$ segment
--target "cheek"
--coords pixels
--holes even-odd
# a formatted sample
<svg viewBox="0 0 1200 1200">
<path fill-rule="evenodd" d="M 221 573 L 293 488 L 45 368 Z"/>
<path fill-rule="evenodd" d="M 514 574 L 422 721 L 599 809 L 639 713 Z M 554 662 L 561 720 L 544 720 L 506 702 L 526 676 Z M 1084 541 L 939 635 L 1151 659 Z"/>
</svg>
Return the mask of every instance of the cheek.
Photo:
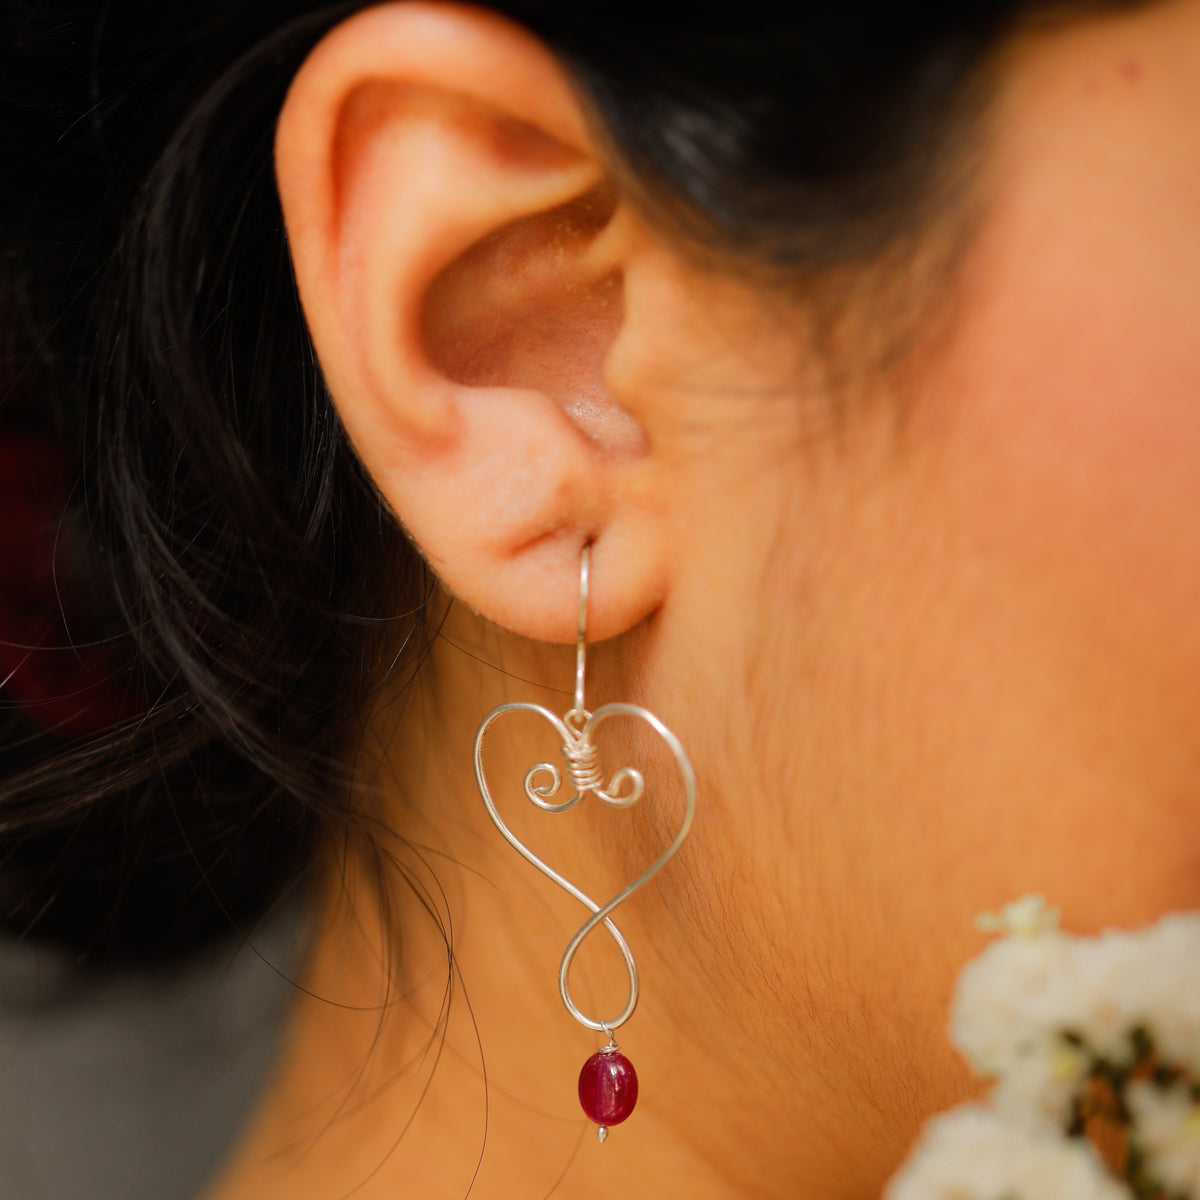
<svg viewBox="0 0 1200 1200">
<path fill-rule="evenodd" d="M 1064 588 L 1060 603 L 1093 626 L 1095 653 L 1104 653 L 1109 640 L 1129 650 L 1138 644 L 1155 660 L 1166 650 L 1189 653 L 1194 638 L 1200 534 L 1200 336 L 1200 134 L 1171 116 L 1132 102 L 1116 111 L 1128 126 L 1115 134 L 1133 147 L 1122 154 L 1111 150 L 1109 137 L 1071 124 L 1039 152 L 1021 146 L 1023 168 L 996 214 L 966 283 L 961 337 L 932 390 L 931 407 L 947 420 L 945 500 L 961 509 L 960 529 L 998 547 L 1009 542 L 1017 567 Z"/>
<path fill-rule="evenodd" d="M 1037 96 L 1055 112 L 1009 116 L 1025 137 L 999 155 L 1000 197 L 964 269 L 955 327 L 924 374 L 911 419 L 898 436 L 889 400 L 831 446 L 766 452 L 752 477 L 718 475 L 730 444 L 716 446 L 687 504 L 694 536 L 683 555 L 687 618 L 665 621 L 662 648 L 708 788 L 696 836 L 696 862 L 721 904 L 714 944 L 746 956 L 738 980 L 765 978 L 784 1029 L 775 1036 L 851 1043 L 866 1088 L 880 1063 L 900 1063 L 916 1089 L 949 1092 L 964 1085 L 940 1031 L 957 968 L 982 946 L 971 919 L 1028 892 L 1044 892 L 1077 930 L 1142 922 L 1169 910 L 1200 906 L 1200 303 L 1200 130 L 1174 113 L 1200 111 L 1200 69 L 1188 70 L 1188 104 L 1115 96 L 1111 112 L 1086 109 L 1088 71 L 1079 76 L 1079 96 Z M 1143 82 L 1159 79 L 1147 50 Z"/>
<path fill-rule="evenodd" d="M 960 884 L 966 898 L 992 905 L 1019 890 L 1040 890 L 1063 901 L 1076 924 L 1128 923 L 1200 902 L 1200 296 L 1200 125 L 1200 62 L 1183 62 L 1200 42 L 1162 37 L 1148 26 L 1111 47 L 1080 43 L 1077 62 L 1057 59 L 1045 74 L 1033 55 L 1006 104 L 993 177 L 997 197 L 964 273 L 954 334 L 924 381 L 905 462 L 886 498 L 897 517 L 861 565 L 890 603 L 870 618 L 891 623 L 888 654 L 904 675 L 896 686 L 914 746 L 888 746 L 923 826 L 917 861 L 936 877 Z M 1136 52 L 1140 73 L 1121 69 Z"/>
<path fill-rule="evenodd" d="M 896 580 L 897 590 L 922 599 L 924 612 L 908 612 L 910 685 L 902 688 L 942 769 L 926 815 L 940 851 L 969 862 L 974 881 L 1016 891 L 1037 889 L 1076 903 L 1069 916 L 1084 924 L 1137 920 L 1200 901 L 1200 520 L 1200 351 L 1180 327 L 1179 314 L 1118 277 L 1099 302 L 1089 297 L 1086 259 L 1038 293 L 1018 289 L 996 297 L 988 318 L 962 346 L 964 369 L 949 371 L 932 403 L 951 415 L 927 477 L 914 481 L 910 517 L 925 534 L 909 563 L 924 579 Z"/>
<path fill-rule="evenodd" d="M 1143 80 L 1164 89 L 1152 97 L 1113 95 L 1109 109 L 1089 110 L 1086 93 L 1037 97 L 1059 107 L 1044 118 L 1009 114 L 1023 136 L 999 155 L 998 199 L 964 269 L 955 326 L 923 377 L 911 420 L 899 438 L 863 429 L 831 459 L 818 488 L 796 501 L 795 528 L 772 548 L 790 561 L 765 577 L 774 591 L 766 628 L 782 631 L 759 657 L 750 704 L 763 724 L 747 772 L 774 782 L 754 793 L 755 822 L 738 821 L 766 875 L 773 920 L 790 922 L 813 989 L 829 979 L 828 1011 L 846 1015 L 842 986 L 910 1030 L 937 1028 L 958 965 L 980 946 L 971 919 L 1028 891 L 1045 893 L 1076 929 L 1145 922 L 1168 910 L 1200 906 L 1200 249 L 1200 127 L 1178 115 L 1200 110 L 1196 69 L 1172 93 L 1147 49 Z"/>
<path fill-rule="evenodd" d="M 940 479 L 928 498 L 966 567 L 988 578 L 980 614 L 1013 642 L 997 641 L 994 657 L 1035 653 L 1045 658 L 1044 686 L 1058 693 L 1063 736 L 1122 775 L 1131 792 L 1180 801 L 1195 795 L 1200 706 L 1200 365 L 1200 137 L 1134 107 L 1149 131 L 1127 139 L 1146 150 L 1114 165 L 1108 153 L 1089 158 L 1085 133 L 1075 130 L 1076 149 L 1051 145 L 1026 168 L 1030 180 L 998 214 L 968 284 L 961 339 L 929 398 L 946 419 Z"/>
</svg>

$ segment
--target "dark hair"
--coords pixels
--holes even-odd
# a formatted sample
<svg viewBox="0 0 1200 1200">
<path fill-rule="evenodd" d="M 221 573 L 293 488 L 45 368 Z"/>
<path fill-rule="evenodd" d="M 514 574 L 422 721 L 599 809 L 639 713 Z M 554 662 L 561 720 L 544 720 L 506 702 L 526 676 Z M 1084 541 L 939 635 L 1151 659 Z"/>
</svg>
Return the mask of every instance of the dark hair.
<svg viewBox="0 0 1200 1200">
<path fill-rule="evenodd" d="M 317 845 L 351 826 L 355 740 L 374 688 L 389 674 L 416 671 L 428 639 L 429 577 L 352 453 L 328 400 L 296 299 L 271 167 L 273 124 L 292 74 L 321 35 L 360 3 L 29 3 L 7 4 L 0 53 L 0 146 L 7 176 L 0 212 L 0 334 L 6 342 L 0 441 L 23 437 L 54 448 L 62 493 L 47 503 L 42 555 L 56 566 L 37 636 L 0 625 L 0 638 L 21 648 L 0 712 L 0 915 L 10 928 L 60 940 L 97 959 L 163 958 L 252 919 L 301 872 Z M 991 52 L 1015 22 L 1062 5 L 976 0 L 911 5 L 736 3 L 516 0 L 494 5 L 529 26 L 563 57 L 591 103 L 626 185 L 646 211 L 686 240 L 736 261 L 799 275 L 868 260 L 925 223 L 938 176 L 976 111 L 968 101 Z M 70 712 L 34 703 L 14 683 L 39 672 L 69 681 Z"/>
</svg>

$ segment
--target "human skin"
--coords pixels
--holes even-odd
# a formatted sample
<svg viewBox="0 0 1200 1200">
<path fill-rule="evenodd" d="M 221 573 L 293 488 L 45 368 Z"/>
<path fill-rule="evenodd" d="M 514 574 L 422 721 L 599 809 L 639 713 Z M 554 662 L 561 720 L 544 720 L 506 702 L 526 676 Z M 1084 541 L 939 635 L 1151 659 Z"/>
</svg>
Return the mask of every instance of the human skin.
<svg viewBox="0 0 1200 1200">
<path fill-rule="evenodd" d="M 560 203 L 603 193 L 603 162 L 566 90 L 522 109 L 542 61 L 533 42 L 471 9 L 392 5 L 351 21 L 284 108 L 278 170 L 303 300 L 334 399 L 368 469 L 447 583 L 449 614 L 429 662 L 408 690 L 384 690 L 360 752 L 363 798 L 394 830 L 382 843 L 425 886 L 454 933 L 454 1001 L 443 1029 L 446 946 L 397 870 L 384 871 L 391 923 L 380 920 L 375 881 L 354 851 L 334 855 L 301 999 L 276 1080 L 213 1198 L 461 1196 L 501 1198 L 633 1196 L 863 1200 L 877 1196 L 926 1116 L 975 1088 L 943 1033 L 956 971 L 983 945 L 972 918 L 1030 891 L 1046 894 L 1075 932 L 1140 924 L 1200 901 L 1200 181 L 1200 2 L 1181 0 L 1021 37 L 1004 51 L 973 194 L 974 232 L 901 366 L 851 373 L 861 391 L 840 421 L 809 348 L 807 304 L 692 261 L 624 202 L 597 201 L 517 234 L 497 213 L 447 232 L 424 274 L 401 269 L 377 221 L 395 197 L 388 162 L 413 111 L 377 97 L 353 120 L 354 64 L 397 23 L 409 41 L 436 31 L 421 67 L 436 78 L 438 45 L 480 45 L 498 81 L 488 98 L 571 147 L 551 188 Z M 595 538 L 590 704 L 626 699 L 656 711 L 687 745 L 701 784 L 695 827 L 682 854 L 618 915 L 642 970 L 642 1005 L 619 1037 L 643 1081 L 638 1111 L 600 1147 L 575 1106 L 574 1077 L 600 1039 L 576 1027 L 559 1005 L 554 970 L 581 913 L 505 847 L 479 803 L 470 760 L 475 726 L 492 705 L 515 698 L 569 708 L 579 544 Z M 519 536 L 489 548 L 471 524 L 490 487 L 445 449 L 459 434 L 386 407 L 422 404 L 424 382 L 389 389 L 384 363 L 410 370 L 404 333 L 364 333 L 343 315 L 389 287 L 420 320 L 424 367 L 464 389 L 516 382 L 548 402 L 530 409 L 548 477 L 568 458 L 592 490 L 539 489 L 517 417 L 502 448 L 547 524 L 532 567 Z M 487 764 L 508 817 L 565 875 L 611 895 L 668 837 L 682 801 L 651 738 L 623 732 L 605 762 L 648 761 L 656 787 L 639 812 L 542 817 L 514 792 L 526 768 L 556 750 L 529 722 L 490 735 Z M 625 998 L 620 962 L 599 937 L 581 953 L 573 980 L 585 1007 L 609 1012 Z M 565 451 L 543 416 L 552 404 L 581 435 Z M 456 540 L 427 516 L 423 503 L 457 513 L 466 530 Z M 402 459 L 432 496 L 414 498 L 389 465 Z M 309 153 L 335 127 L 338 156 Z M 420 1049 L 446 1037 L 436 1071 Z M 347 197 L 341 218 L 319 195 Z"/>
</svg>

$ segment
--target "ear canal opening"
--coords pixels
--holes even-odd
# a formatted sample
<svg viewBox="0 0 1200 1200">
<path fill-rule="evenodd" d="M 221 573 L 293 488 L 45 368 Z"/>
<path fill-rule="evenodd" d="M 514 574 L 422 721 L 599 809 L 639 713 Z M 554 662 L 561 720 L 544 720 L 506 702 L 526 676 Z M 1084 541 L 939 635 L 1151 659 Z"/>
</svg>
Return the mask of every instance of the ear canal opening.
<svg viewBox="0 0 1200 1200">
<path fill-rule="evenodd" d="M 428 358 L 445 377 L 463 386 L 508 387 L 537 391 L 551 398 L 582 433 L 616 457 L 635 457 L 645 452 L 645 436 L 638 422 L 615 401 L 604 381 L 605 360 L 624 320 L 624 277 L 616 267 L 599 267 L 586 253 L 617 212 L 618 197 L 611 184 L 602 184 L 555 208 L 516 220 L 477 242 L 439 274 L 426 294 L 422 312 L 422 334 Z"/>
</svg>

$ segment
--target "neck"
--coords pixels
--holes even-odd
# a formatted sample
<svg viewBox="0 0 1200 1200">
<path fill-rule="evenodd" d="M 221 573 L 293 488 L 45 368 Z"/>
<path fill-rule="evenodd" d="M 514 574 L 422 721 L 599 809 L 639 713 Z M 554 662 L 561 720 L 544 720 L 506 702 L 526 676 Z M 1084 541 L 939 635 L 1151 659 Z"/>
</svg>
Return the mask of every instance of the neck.
<svg viewBox="0 0 1200 1200">
<path fill-rule="evenodd" d="M 617 1037 L 641 1078 L 639 1107 L 603 1144 L 579 1107 L 575 1085 L 582 1063 L 608 1039 L 574 1023 L 560 1002 L 555 972 L 564 949 L 588 913 L 516 855 L 494 828 L 479 797 L 471 761 L 475 728 L 490 707 L 520 697 L 563 714 L 572 696 L 527 680 L 573 680 L 570 649 L 488 646 L 483 628 L 459 611 L 444 628 L 421 691 L 378 711 L 404 714 L 391 729 L 378 715 L 373 726 L 386 750 L 364 775 L 364 794 L 380 796 L 380 823 L 367 850 L 350 851 L 328 874 L 314 945 L 280 1070 L 254 1128 L 213 1200 L 291 1196 L 465 1196 L 498 1200 L 551 1193 L 562 1200 L 645 1193 L 646 1180 L 674 1180 L 672 1193 L 697 1198 L 797 1197 L 797 1179 L 819 1178 L 821 1200 L 876 1195 L 893 1151 L 884 1143 L 876 1157 L 855 1142 L 867 1127 L 835 1121 L 824 1086 L 787 1073 L 785 1055 L 766 1055 L 742 1026 L 725 1020 L 720 985 L 703 978 L 708 947 L 696 945 L 697 928 L 663 913 L 679 889 L 651 884 L 613 915 L 636 955 L 643 983 L 640 1007 Z M 521 790 L 524 773 L 534 762 L 559 761 L 558 738 L 536 715 L 516 714 L 488 734 L 485 764 L 497 807 L 519 838 L 591 895 L 604 900 L 635 875 L 656 851 L 629 845 L 634 814 L 586 804 L 556 816 L 535 810 Z M 569 979 L 578 1007 L 602 1020 L 625 1007 L 628 980 L 623 962 L 602 928 L 582 946 Z M 696 871 L 686 848 L 666 870 Z M 483 666 L 479 660 L 506 663 L 508 674 Z M 642 840 L 664 840 L 642 824 Z M 601 685 L 594 703 L 614 698 Z"/>
</svg>

